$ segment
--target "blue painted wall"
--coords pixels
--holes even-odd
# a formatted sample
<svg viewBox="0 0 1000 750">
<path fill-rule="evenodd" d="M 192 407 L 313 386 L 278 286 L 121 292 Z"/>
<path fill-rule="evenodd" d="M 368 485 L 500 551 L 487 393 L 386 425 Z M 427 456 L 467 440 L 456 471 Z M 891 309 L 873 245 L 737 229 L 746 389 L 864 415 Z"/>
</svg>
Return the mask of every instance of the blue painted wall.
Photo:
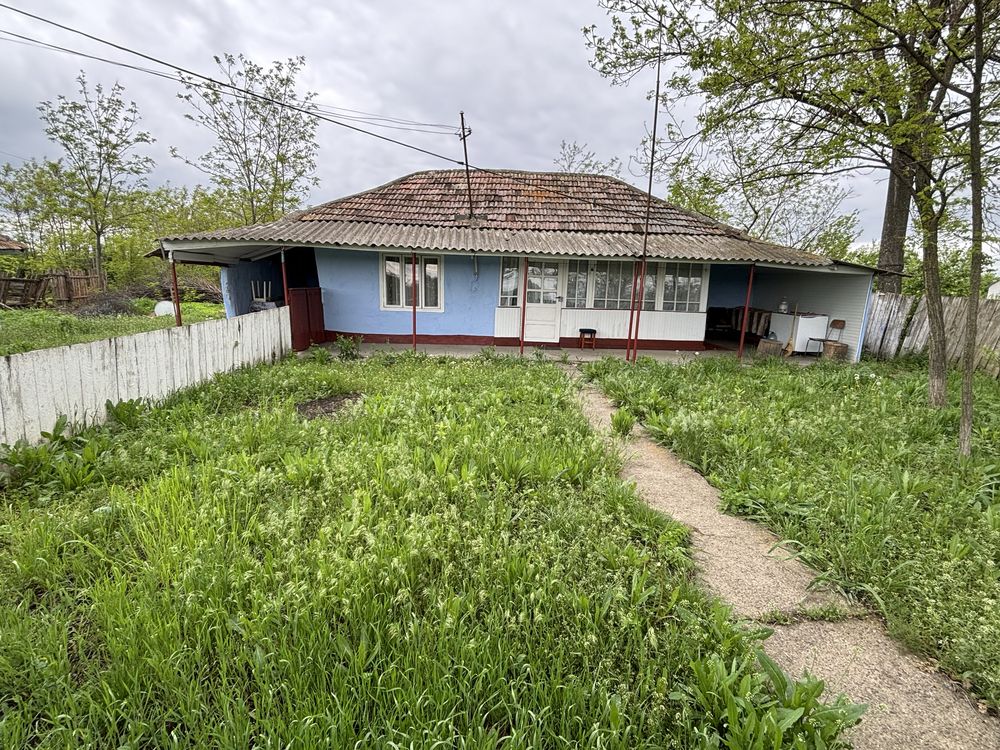
<svg viewBox="0 0 1000 750">
<path fill-rule="evenodd" d="M 714 264 L 711 266 L 708 297 L 708 307 L 741 307 L 745 304 L 748 279 L 749 275 L 749 265 L 718 265 Z"/>
<path fill-rule="evenodd" d="M 323 291 L 325 330 L 372 334 L 408 334 L 412 331 L 411 310 L 380 310 L 379 252 L 331 249 L 316 249 L 316 263 L 320 286 Z M 443 308 L 441 312 L 417 311 L 417 330 L 419 334 L 438 335 L 470 335 L 493 336 L 495 310 L 498 300 L 500 261 L 498 257 L 455 255 L 443 255 L 442 259 L 443 291 Z M 478 277 L 474 271 L 474 263 L 478 263 Z"/>
<path fill-rule="evenodd" d="M 229 318 L 248 313 L 252 300 L 251 280 L 272 281 L 271 292 L 272 298 L 281 299 L 283 290 L 280 262 L 270 259 L 253 262 L 240 262 L 233 266 L 221 268 L 220 282 L 226 314 Z"/>
</svg>

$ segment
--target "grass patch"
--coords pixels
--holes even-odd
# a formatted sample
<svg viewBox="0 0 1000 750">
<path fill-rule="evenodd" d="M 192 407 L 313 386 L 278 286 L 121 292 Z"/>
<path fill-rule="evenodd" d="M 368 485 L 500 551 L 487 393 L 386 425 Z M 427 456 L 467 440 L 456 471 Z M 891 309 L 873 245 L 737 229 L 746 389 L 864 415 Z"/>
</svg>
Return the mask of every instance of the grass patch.
<svg viewBox="0 0 1000 750">
<path fill-rule="evenodd" d="M 79 317 L 71 313 L 47 309 L 0 310 L 0 356 L 34 350 L 86 342 L 149 331 L 174 326 L 173 316 L 151 317 L 144 308 L 152 306 L 139 304 L 136 315 L 109 315 L 89 317 Z M 185 323 L 195 323 L 224 317 L 223 307 L 219 304 L 196 302 L 181 302 L 182 316 Z M 153 302 L 141 299 L 140 303 Z"/>
<path fill-rule="evenodd" d="M 589 428 L 576 403 L 574 387 L 555 366 L 500 358 L 456 362 L 406 355 L 346 363 L 301 359 L 234 373 L 171 399 L 151 413 L 135 402 L 116 409 L 114 424 L 42 446 L 10 450 L 0 523 L 0 747 L 189 747 L 687 747 L 698 746 L 837 747 L 836 735 L 859 714 L 844 703 L 823 707 L 821 682 L 789 682 L 757 649 L 764 632 L 743 629 L 692 584 L 686 529 L 647 508 L 617 476 L 619 461 Z M 295 409 L 300 402 L 362 392 L 365 398 L 333 419 L 304 419 Z"/>
<path fill-rule="evenodd" d="M 711 359 L 676 367 L 644 361 L 634 368 L 607 359 L 586 370 L 614 400 L 642 416 L 650 432 L 705 475 L 720 490 L 726 510 L 758 519 L 802 548 L 802 557 L 832 580 L 882 612 L 892 634 L 914 650 L 930 656 L 996 707 L 1000 701 L 1000 385 L 986 378 L 977 379 L 977 424 L 973 459 L 957 456 L 958 382 L 951 382 L 951 405 L 939 411 L 926 407 L 926 372 L 910 364 L 817 365 L 805 369 L 777 361 L 742 367 L 732 359 Z"/>
</svg>

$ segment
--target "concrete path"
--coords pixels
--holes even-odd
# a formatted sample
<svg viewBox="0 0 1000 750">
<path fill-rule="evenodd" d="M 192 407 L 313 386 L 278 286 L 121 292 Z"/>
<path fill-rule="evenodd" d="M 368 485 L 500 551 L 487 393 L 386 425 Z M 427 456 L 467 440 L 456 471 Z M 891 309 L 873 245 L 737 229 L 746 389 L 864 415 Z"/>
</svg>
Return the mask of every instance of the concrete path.
<svg viewBox="0 0 1000 750">
<path fill-rule="evenodd" d="M 834 592 L 812 590 L 815 572 L 775 547 L 779 540 L 758 524 L 722 513 L 718 493 L 704 478 L 638 429 L 625 447 L 624 477 L 634 481 L 645 502 L 692 528 L 692 550 L 702 585 L 731 604 L 738 617 L 768 622 L 775 632 L 765 643 L 765 649 L 790 675 L 799 676 L 806 670 L 824 680 L 830 693 L 842 693 L 869 707 L 861 724 L 849 732 L 848 739 L 861 749 L 914 748 L 1000 750 L 1000 721 L 985 714 L 967 693 L 920 658 L 905 652 L 887 636 L 880 622 L 863 614 Z M 582 407 L 596 430 L 608 433 L 614 407 L 595 387 L 584 385 L 581 393 Z M 849 616 L 839 623 L 805 618 L 819 609 L 836 608 Z M 769 623 L 788 620 L 787 625 Z"/>
</svg>

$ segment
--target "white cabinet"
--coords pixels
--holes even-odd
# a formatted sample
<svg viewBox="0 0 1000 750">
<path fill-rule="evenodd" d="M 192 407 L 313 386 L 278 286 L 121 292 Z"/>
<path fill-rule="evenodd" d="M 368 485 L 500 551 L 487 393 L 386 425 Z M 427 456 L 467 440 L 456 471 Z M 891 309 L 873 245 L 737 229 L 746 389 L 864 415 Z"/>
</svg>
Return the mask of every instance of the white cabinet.
<svg viewBox="0 0 1000 750">
<path fill-rule="evenodd" d="M 784 345 L 793 336 L 793 353 L 816 353 L 822 351 L 822 344 L 815 342 L 809 343 L 809 338 L 822 339 L 826 338 L 828 330 L 829 316 L 814 314 L 803 314 L 797 315 L 781 313 L 771 314 L 770 330 L 776 339 Z"/>
</svg>

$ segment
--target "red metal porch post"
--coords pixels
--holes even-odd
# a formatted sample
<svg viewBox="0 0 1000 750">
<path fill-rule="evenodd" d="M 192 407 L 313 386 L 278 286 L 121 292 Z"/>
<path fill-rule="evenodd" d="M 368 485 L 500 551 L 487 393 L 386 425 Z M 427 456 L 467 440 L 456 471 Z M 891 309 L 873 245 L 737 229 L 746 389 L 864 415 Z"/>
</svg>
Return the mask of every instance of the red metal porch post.
<svg viewBox="0 0 1000 750">
<path fill-rule="evenodd" d="M 417 296 L 418 292 L 417 283 L 417 268 L 415 251 L 411 251 L 411 264 L 412 308 L 412 351 L 417 352 Z"/>
<path fill-rule="evenodd" d="M 630 361 L 630 354 L 635 312 L 635 308 L 636 286 L 638 270 L 637 264 L 633 261 L 633 275 L 630 299 L 630 309 L 629 323 L 626 341 L 625 353 L 626 361 Z"/>
<path fill-rule="evenodd" d="M 647 267 L 647 260 L 644 254 L 642 259 L 639 271 L 638 290 L 636 294 L 637 300 L 635 322 L 635 336 L 632 351 L 632 362 L 637 361 L 639 342 L 639 330 L 642 306 L 644 302 L 645 290 L 645 283 Z"/>
<path fill-rule="evenodd" d="M 286 306 L 289 304 L 289 295 L 286 266 L 285 251 L 283 248 L 280 253 L 280 258 L 282 275 L 283 291 L 283 299 Z"/>
<path fill-rule="evenodd" d="M 748 322 L 752 288 L 755 274 L 755 264 L 750 265 L 750 271 L 748 279 L 747 291 L 743 313 L 737 358 L 742 361 L 744 350 L 745 339 Z"/>
<path fill-rule="evenodd" d="M 182 327 L 182 319 L 178 283 L 176 271 L 176 265 L 172 249 L 169 255 L 169 261 L 171 270 L 172 292 L 172 296 L 174 305 L 175 321 L 175 327 Z"/>
<path fill-rule="evenodd" d="M 524 266 L 522 282 L 522 298 L 520 322 L 520 354 L 522 357 L 524 352 L 525 336 L 526 300 L 528 276 L 528 260 L 526 255 L 523 259 Z"/>
</svg>

